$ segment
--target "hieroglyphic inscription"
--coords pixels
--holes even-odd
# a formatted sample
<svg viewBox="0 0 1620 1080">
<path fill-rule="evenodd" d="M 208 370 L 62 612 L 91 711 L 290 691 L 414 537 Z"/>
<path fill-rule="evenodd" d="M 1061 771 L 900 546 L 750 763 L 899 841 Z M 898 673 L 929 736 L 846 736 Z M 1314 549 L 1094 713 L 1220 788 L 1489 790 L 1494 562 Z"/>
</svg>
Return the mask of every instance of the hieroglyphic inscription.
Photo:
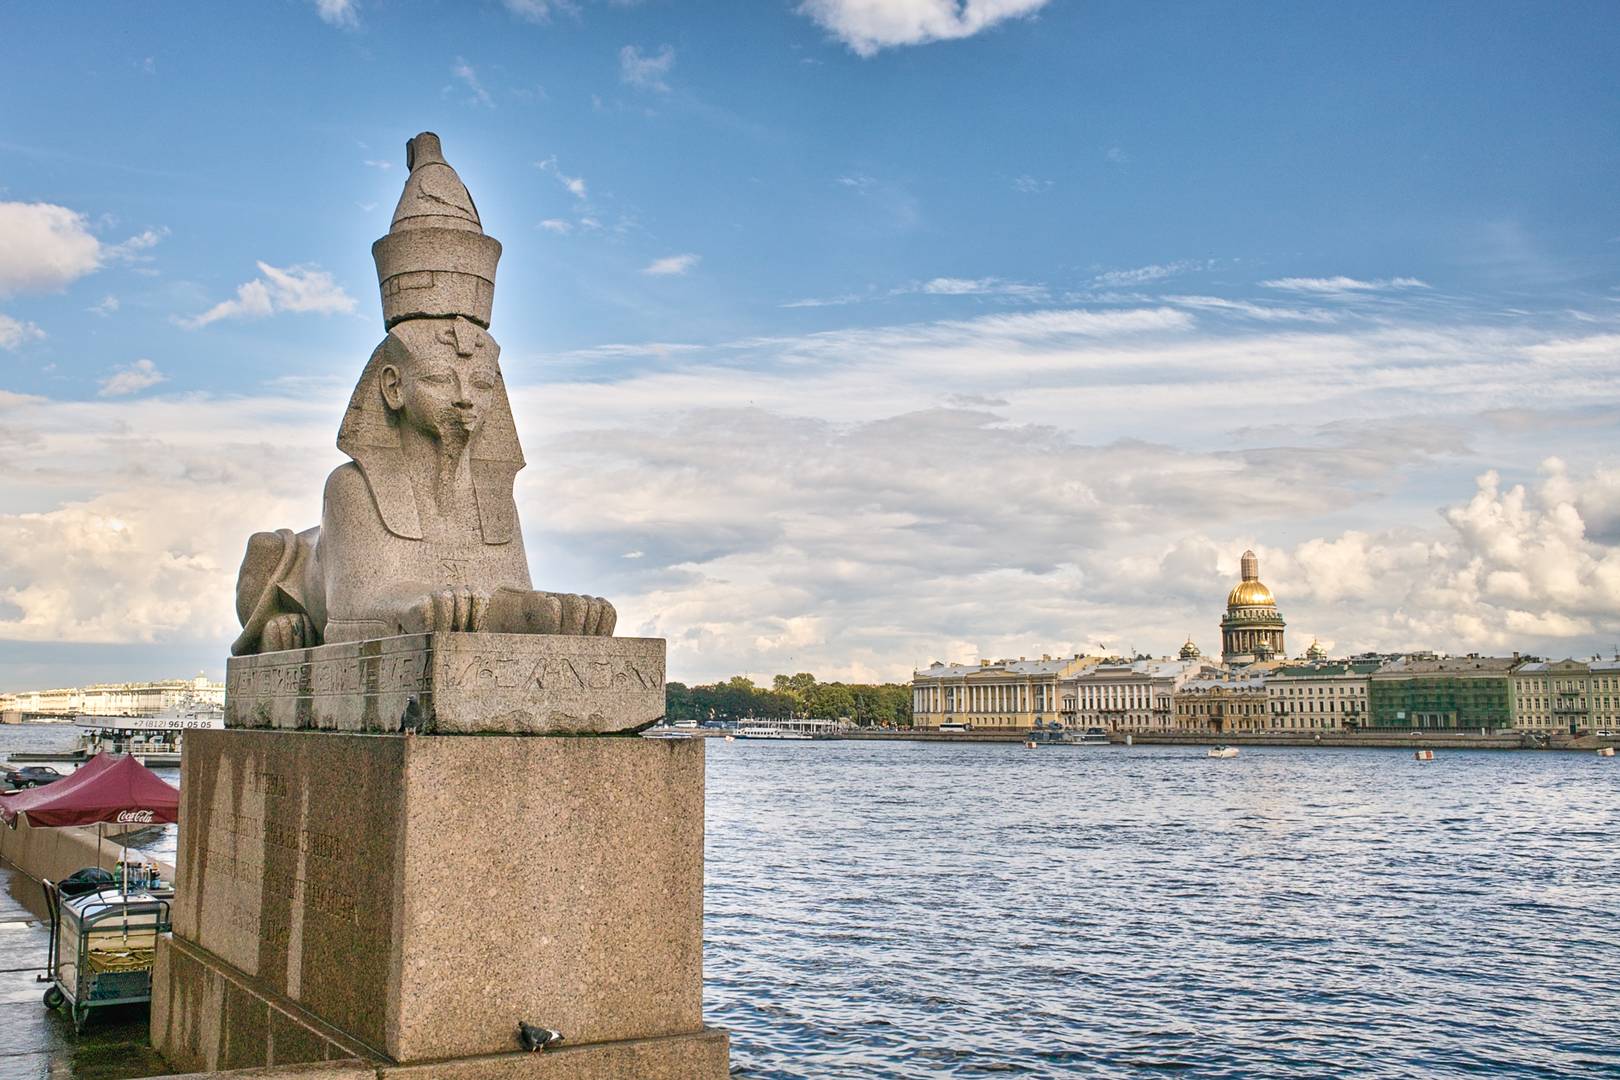
<svg viewBox="0 0 1620 1080">
<path fill-rule="evenodd" d="M 328 656 L 312 661 L 267 662 L 257 658 L 253 663 L 228 664 L 227 693 L 239 700 L 298 697 L 327 697 L 365 693 L 418 693 L 427 690 L 429 670 L 429 654 L 424 648 L 413 651 L 372 656 Z"/>
<path fill-rule="evenodd" d="M 441 689 L 580 690 L 662 690 L 665 686 L 663 665 L 620 658 L 567 657 L 553 656 L 540 657 L 474 653 L 455 657 L 448 665 L 441 685 Z"/>
</svg>

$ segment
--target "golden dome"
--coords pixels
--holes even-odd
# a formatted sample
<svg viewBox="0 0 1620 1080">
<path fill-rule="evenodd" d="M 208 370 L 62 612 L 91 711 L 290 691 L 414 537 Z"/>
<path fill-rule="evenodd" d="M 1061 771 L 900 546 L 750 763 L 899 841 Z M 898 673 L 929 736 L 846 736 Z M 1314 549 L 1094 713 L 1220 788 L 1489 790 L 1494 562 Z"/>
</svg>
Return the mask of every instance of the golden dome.
<svg viewBox="0 0 1620 1080">
<path fill-rule="evenodd" d="M 1240 582 L 1230 593 L 1228 599 L 1228 607 L 1233 608 L 1262 606 L 1275 607 L 1275 600 L 1270 590 L 1257 579 Z"/>
<path fill-rule="evenodd" d="M 1228 609 L 1260 606 L 1275 607 L 1275 600 L 1269 589 L 1258 578 L 1258 559 L 1252 549 L 1244 552 L 1240 562 L 1242 580 L 1230 593 L 1228 599 Z"/>
</svg>

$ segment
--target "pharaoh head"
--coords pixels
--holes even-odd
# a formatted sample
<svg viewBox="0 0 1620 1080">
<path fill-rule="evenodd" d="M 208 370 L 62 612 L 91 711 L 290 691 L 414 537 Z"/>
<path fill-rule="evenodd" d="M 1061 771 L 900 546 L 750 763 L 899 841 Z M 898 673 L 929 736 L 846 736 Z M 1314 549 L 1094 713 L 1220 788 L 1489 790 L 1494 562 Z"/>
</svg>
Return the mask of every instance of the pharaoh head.
<svg viewBox="0 0 1620 1080">
<path fill-rule="evenodd" d="M 474 203 L 455 171 L 445 162 L 437 136 L 425 132 L 408 142 L 407 159 L 410 171 L 388 234 L 373 245 L 387 334 L 362 372 L 338 435 L 338 446 L 361 467 L 387 530 L 407 540 L 423 536 L 401 460 L 401 439 L 419 435 L 468 454 L 486 543 L 507 543 L 516 527 L 511 492 L 513 477 L 524 464 L 499 364 L 499 346 L 488 332 L 500 243 L 484 234 Z"/>
</svg>

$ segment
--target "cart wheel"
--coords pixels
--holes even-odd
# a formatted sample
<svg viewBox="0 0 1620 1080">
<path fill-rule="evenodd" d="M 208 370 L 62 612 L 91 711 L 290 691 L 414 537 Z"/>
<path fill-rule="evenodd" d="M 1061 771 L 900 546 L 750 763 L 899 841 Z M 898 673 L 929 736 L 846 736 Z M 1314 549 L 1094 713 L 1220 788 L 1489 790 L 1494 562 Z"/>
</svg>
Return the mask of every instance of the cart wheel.
<svg viewBox="0 0 1620 1080">
<path fill-rule="evenodd" d="M 90 1013 L 90 1007 L 86 1005 L 75 1004 L 72 1010 L 72 1014 L 75 1031 L 82 1034 L 86 1026 Z"/>
<path fill-rule="evenodd" d="M 65 1002 L 65 996 L 59 987 L 53 984 L 44 991 L 43 1002 L 46 1008 L 55 1010 Z"/>
</svg>

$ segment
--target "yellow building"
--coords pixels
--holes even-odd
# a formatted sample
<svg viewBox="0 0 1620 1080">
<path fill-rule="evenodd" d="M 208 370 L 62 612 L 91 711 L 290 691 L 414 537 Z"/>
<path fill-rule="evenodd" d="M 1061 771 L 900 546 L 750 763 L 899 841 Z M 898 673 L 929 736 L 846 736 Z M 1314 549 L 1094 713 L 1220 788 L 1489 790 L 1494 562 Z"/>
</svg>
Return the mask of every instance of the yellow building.
<svg viewBox="0 0 1620 1080">
<path fill-rule="evenodd" d="M 1271 726 L 1265 677 L 1260 675 L 1238 676 L 1188 679 L 1173 695 L 1174 727 L 1177 732 L 1198 733 L 1262 732 Z"/>
</svg>

